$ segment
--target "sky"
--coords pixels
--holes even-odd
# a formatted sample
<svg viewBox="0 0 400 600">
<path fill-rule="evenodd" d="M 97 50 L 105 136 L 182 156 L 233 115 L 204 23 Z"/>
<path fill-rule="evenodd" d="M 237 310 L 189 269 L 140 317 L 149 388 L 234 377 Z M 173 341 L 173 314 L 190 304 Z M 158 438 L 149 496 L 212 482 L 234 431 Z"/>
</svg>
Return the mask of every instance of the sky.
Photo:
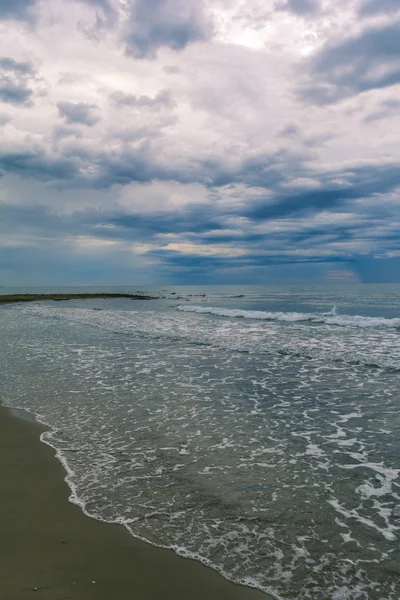
<svg viewBox="0 0 400 600">
<path fill-rule="evenodd" d="M 0 285 L 134 285 L 400 282 L 400 0 L 0 0 Z"/>
</svg>

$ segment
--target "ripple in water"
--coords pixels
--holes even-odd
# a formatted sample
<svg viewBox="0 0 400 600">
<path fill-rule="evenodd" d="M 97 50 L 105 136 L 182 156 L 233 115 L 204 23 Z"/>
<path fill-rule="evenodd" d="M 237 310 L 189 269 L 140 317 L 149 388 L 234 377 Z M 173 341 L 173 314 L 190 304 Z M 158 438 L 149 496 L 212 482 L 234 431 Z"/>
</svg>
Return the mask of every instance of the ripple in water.
<svg viewBox="0 0 400 600">
<path fill-rule="evenodd" d="M 29 306 L 2 311 L 0 322 L 2 339 L 10 342 L 7 355 L 1 358 L 6 403 L 33 411 L 52 427 L 45 440 L 56 448 L 67 467 L 74 499 L 90 514 L 104 520 L 124 523 L 134 535 L 205 562 L 235 581 L 263 589 L 277 598 L 299 600 L 328 598 L 332 600 L 396 600 L 399 596 L 400 475 L 398 454 L 400 425 L 398 391 L 399 342 L 397 332 L 378 328 L 340 327 L 326 323 L 248 322 L 195 313 L 100 311 Z"/>
</svg>

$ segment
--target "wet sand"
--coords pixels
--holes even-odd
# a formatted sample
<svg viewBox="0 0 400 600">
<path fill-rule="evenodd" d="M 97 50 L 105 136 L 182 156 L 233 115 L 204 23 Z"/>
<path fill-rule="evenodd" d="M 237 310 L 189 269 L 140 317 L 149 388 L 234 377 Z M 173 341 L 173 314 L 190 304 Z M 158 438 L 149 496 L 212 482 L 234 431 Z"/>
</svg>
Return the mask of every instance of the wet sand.
<svg viewBox="0 0 400 600">
<path fill-rule="evenodd" d="M 28 600 L 34 598 L 45 600 L 231 600 L 268 600 L 269 597 L 255 590 L 229 583 L 217 573 L 195 561 L 182 559 L 171 551 L 159 549 L 135 539 L 121 526 L 101 523 L 85 516 L 80 508 L 68 502 L 69 489 L 64 480 L 65 473 L 52 448 L 40 442 L 39 435 L 45 429 L 37 423 L 18 417 L 0 406 L 0 600 Z"/>
</svg>

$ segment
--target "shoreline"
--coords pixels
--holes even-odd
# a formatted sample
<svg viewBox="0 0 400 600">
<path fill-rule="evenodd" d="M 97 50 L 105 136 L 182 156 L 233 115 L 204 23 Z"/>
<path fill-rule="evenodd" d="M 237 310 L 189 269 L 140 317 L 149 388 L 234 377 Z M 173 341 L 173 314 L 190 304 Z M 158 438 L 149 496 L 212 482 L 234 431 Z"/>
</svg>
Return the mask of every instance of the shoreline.
<svg viewBox="0 0 400 600">
<path fill-rule="evenodd" d="M 47 428 L 31 418 L 30 414 L 0 406 L 0 466 L 3 489 L 0 498 L 0 597 L 9 600 L 21 600 L 39 592 L 42 600 L 133 600 L 155 600 L 160 598 L 171 600 L 267 600 L 269 596 L 259 591 L 227 581 L 216 571 L 194 560 L 181 558 L 172 551 L 159 548 L 135 538 L 121 525 L 109 524 L 87 517 L 78 506 L 68 501 L 70 489 L 65 481 L 66 474 L 52 447 L 40 441 L 39 437 Z"/>
<path fill-rule="evenodd" d="M 146 295 L 122 293 L 55 293 L 53 294 L 0 294 L 0 304 L 4 304 L 24 302 L 45 301 L 51 300 L 54 301 L 63 301 L 81 299 L 111 299 L 122 298 L 134 300 L 153 300 L 158 298 Z"/>
</svg>

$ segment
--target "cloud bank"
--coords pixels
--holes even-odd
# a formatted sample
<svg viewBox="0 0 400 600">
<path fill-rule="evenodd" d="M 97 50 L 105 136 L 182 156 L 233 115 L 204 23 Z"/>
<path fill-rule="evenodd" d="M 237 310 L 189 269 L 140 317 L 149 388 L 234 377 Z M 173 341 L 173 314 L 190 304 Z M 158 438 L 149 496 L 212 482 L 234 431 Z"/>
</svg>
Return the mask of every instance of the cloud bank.
<svg viewBox="0 0 400 600">
<path fill-rule="evenodd" d="M 400 12 L 394 0 L 368 0 L 350 4 L 340 0 L 233 1 L 219 0 L 70 0 L 0 0 L 1 53 L 0 62 L 0 282 L 4 285 L 83 283 L 108 284 L 225 283 L 399 281 L 400 161 L 399 156 Z"/>
</svg>

